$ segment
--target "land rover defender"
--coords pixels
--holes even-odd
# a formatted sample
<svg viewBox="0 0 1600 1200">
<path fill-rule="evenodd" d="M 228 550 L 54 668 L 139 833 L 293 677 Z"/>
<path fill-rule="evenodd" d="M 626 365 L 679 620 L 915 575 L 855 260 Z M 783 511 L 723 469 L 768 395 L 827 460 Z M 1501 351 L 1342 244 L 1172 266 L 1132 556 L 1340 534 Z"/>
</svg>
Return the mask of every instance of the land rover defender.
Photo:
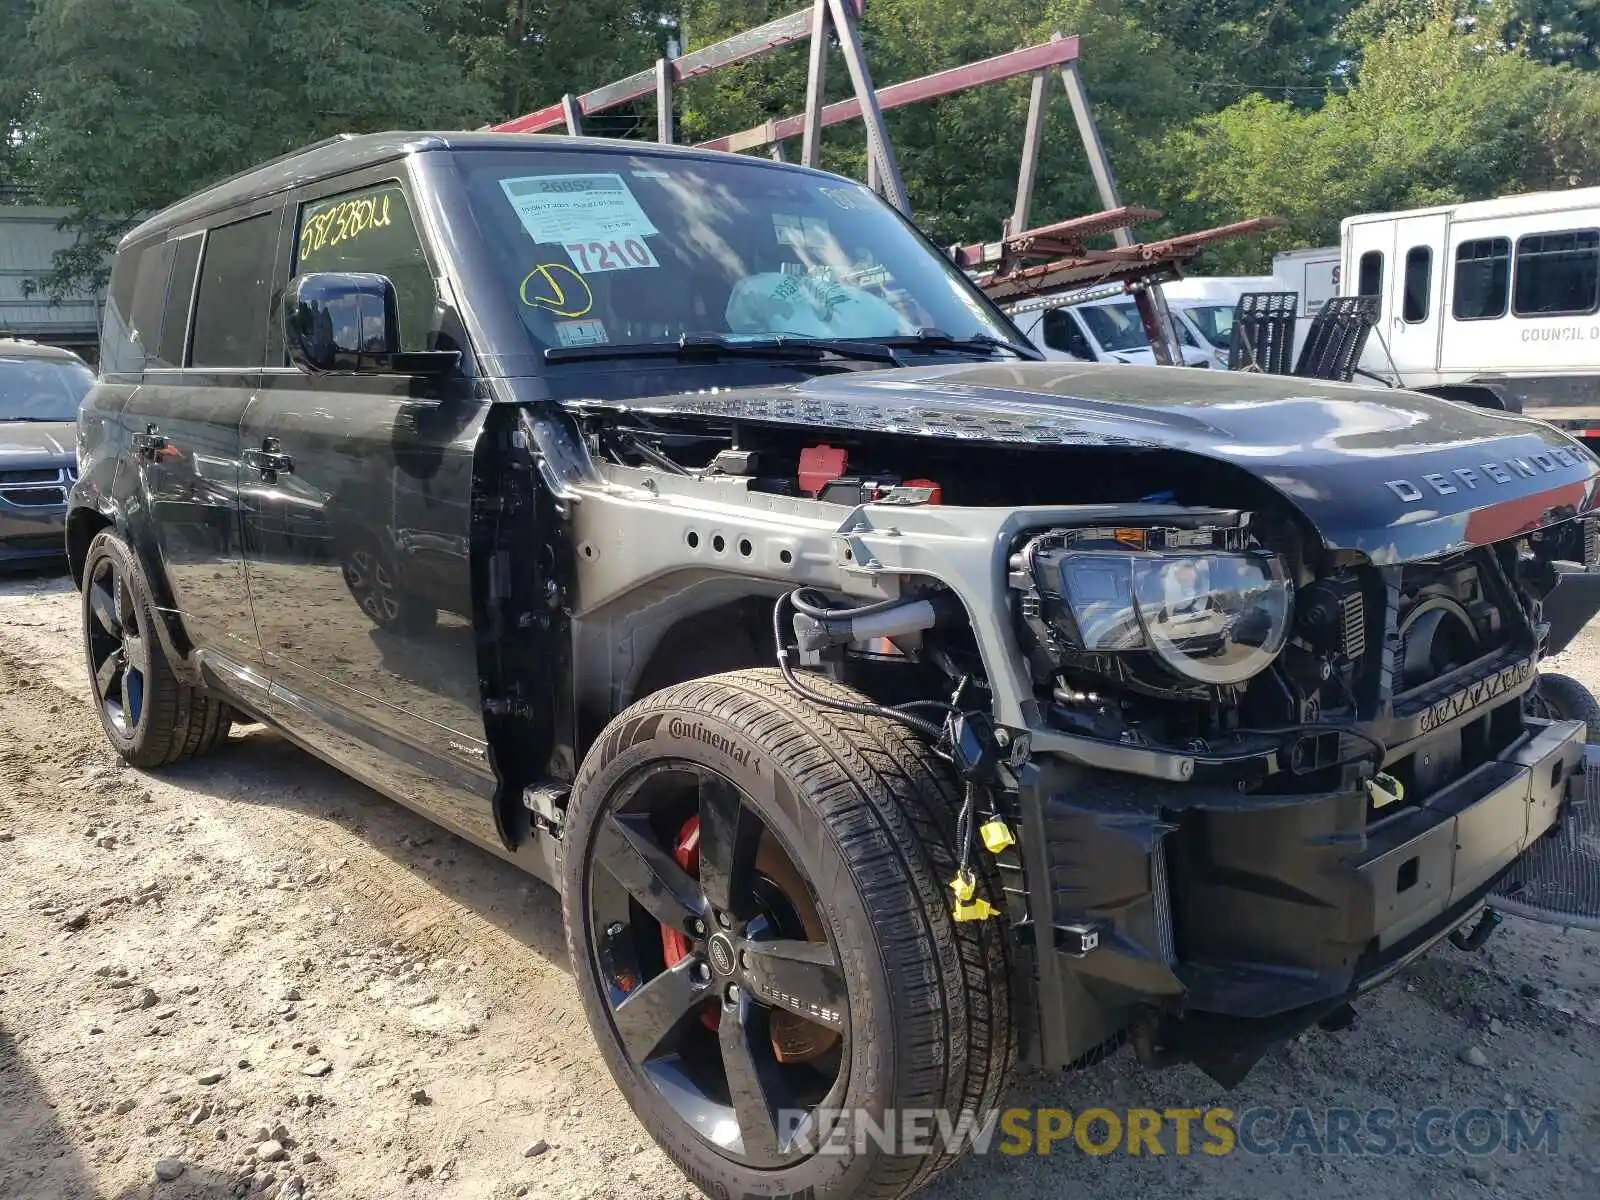
<svg viewBox="0 0 1600 1200">
<path fill-rule="evenodd" d="M 831 1132 L 926 1110 L 983 1121 L 999 1104 L 1015 1059 L 1064 1068 L 1126 1043 L 1148 1064 L 1192 1060 L 1230 1084 L 1276 1039 L 1343 1015 L 1352 999 L 1467 922 L 1587 798 L 1584 725 L 1535 688 L 1540 658 L 1592 614 L 1599 460 L 1548 425 L 1411 393 L 1221 372 L 1048 361 L 905 219 L 856 182 L 780 163 L 637 143 L 474 133 L 396 133 L 334 139 L 219 184 L 145 221 L 122 240 L 111 281 L 100 380 L 83 407 L 67 539 L 82 602 L 87 673 L 109 740 L 130 763 L 152 768 L 219 748 L 234 722 L 259 722 L 559 890 L 578 988 L 601 1053 L 643 1123 L 693 1181 L 714 1196 L 896 1197 L 916 1190 L 954 1157 L 950 1142 L 919 1150 Z"/>
</svg>

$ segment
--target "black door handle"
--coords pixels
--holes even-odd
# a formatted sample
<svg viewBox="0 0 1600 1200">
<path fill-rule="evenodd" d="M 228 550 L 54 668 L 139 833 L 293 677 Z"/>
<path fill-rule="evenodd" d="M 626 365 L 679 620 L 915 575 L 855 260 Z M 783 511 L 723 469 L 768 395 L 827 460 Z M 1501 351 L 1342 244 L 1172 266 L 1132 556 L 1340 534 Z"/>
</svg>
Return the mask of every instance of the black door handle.
<svg viewBox="0 0 1600 1200">
<path fill-rule="evenodd" d="M 264 478 L 278 474 L 293 473 L 294 461 L 292 456 L 280 451 L 278 439 L 274 437 L 264 437 L 260 449 L 245 449 L 242 454 L 242 459 L 245 464 L 260 473 Z"/>
<path fill-rule="evenodd" d="M 168 448 L 169 444 L 166 438 L 160 434 L 158 426 L 152 423 L 147 425 L 144 432 L 132 435 L 131 443 L 138 458 L 148 461 L 154 461 L 160 451 Z"/>
</svg>

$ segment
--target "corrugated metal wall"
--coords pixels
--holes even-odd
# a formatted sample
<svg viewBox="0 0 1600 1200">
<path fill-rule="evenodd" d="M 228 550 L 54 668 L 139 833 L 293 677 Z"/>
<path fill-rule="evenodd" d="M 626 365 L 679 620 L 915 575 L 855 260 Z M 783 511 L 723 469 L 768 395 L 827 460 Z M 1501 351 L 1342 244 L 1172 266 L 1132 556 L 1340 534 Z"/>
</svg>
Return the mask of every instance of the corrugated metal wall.
<svg viewBox="0 0 1600 1200">
<path fill-rule="evenodd" d="M 102 300 L 100 293 L 85 293 L 67 297 L 60 305 L 51 305 L 44 295 L 26 296 L 23 283 L 48 273 L 55 251 L 74 244 L 74 232 L 56 228 L 67 210 L 32 206 L 0 204 L 0 336 L 17 336 L 65 346 L 94 361 Z"/>
</svg>

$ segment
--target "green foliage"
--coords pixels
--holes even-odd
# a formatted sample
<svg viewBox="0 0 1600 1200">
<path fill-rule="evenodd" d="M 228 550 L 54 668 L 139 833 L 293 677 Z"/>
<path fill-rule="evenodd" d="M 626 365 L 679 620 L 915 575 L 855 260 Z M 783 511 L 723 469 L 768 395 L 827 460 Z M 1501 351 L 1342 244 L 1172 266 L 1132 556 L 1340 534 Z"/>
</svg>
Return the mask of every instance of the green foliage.
<svg viewBox="0 0 1600 1200">
<path fill-rule="evenodd" d="M 1255 96 L 1168 136 L 1168 153 L 1192 165 L 1168 199 L 1198 220 L 1271 212 L 1291 219 L 1290 229 L 1221 251 L 1217 264 L 1235 269 L 1259 269 L 1274 249 L 1336 242 L 1341 218 L 1352 214 L 1488 197 L 1538 188 L 1599 183 L 1600 76 L 1542 64 L 1521 46 L 1488 40 L 1443 5 L 1428 13 L 1403 13 L 1364 46 L 1356 82 L 1311 113 Z"/>
<path fill-rule="evenodd" d="M 1212 269 L 1258 269 L 1273 249 L 1332 241 L 1342 217 L 1361 211 L 1600 182 L 1600 0 L 987 0 L 869 0 L 862 32 L 878 87 L 1064 34 L 1082 37 L 1081 67 L 1125 198 L 1168 213 L 1145 237 L 1274 213 L 1290 219 L 1289 230 L 1214 252 Z M 333 132 L 405 127 L 470 127 L 525 112 L 651 65 L 678 23 L 688 49 L 797 9 L 809 0 L 90 0 L 0 0 L 0 179 L 72 208 L 79 241 L 44 284 L 52 294 L 102 277 L 106 251 L 129 222 L 215 179 Z M 1029 84 L 1022 78 L 888 113 L 888 125 L 919 223 L 940 243 L 992 238 L 1013 207 Z M 756 126 L 804 107 L 807 50 L 799 45 L 690 83 L 679 91 L 678 134 L 688 142 Z M 1100 208 L 1060 82 L 1053 80 L 1031 223 L 1058 220 Z M 822 165 L 864 178 L 866 141 L 858 121 L 825 132 Z M 650 137 L 655 125 L 651 99 L 587 121 L 590 133 Z M 828 98 L 851 93 L 843 61 L 830 54 Z"/>
</svg>

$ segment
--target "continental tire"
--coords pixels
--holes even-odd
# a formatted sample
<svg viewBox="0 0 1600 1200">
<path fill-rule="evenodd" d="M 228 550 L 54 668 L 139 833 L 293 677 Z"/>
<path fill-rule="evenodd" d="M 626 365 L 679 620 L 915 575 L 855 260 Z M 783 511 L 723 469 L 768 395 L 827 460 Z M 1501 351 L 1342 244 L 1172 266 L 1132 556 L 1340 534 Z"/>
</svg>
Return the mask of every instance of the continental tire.
<svg viewBox="0 0 1600 1200">
<path fill-rule="evenodd" d="M 109 529 L 96 535 L 86 555 L 81 592 L 84 648 L 92 696 L 109 741 L 124 759 L 137 767 L 160 767 L 204 754 L 226 739 L 232 721 L 228 705 L 180 681 L 173 673 L 155 628 L 156 619 L 144 575 L 130 549 Z"/>
<path fill-rule="evenodd" d="M 775 670 L 745 670 L 672 686 L 630 707 L 609 724 L 587 756 L 573 788 L 562 870 L 567 935 L 586 1014 L 608 1066 L 642 1123 L 691 1180 L 711 1196 L 889 1200 L 925 1186 L 963 1147 L 938 1131 L 980 1126 L 999 1105 L 1015 1059 L 1005 921 L 955 923 L 950 908 L 958 791 L 945 765 L 898 722 L 814 706 L 789 689 Z M 980 861 L 980 895 L 1005 908 L 993 870 Z M 866 699 L 847 688 L 817 679 L 812 685 L 839 699 Z"/>
</svg>

